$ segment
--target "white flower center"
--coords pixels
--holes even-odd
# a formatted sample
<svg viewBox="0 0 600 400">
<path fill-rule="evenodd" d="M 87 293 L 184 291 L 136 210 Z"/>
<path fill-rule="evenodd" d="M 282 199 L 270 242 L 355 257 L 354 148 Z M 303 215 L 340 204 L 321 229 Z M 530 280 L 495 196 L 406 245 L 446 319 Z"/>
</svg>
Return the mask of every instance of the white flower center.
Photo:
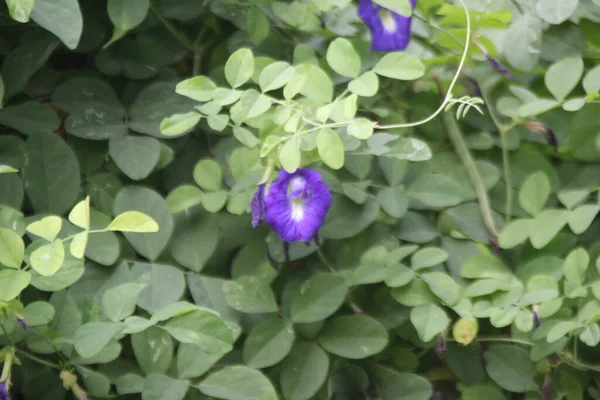
<svg viewBox="0 0 600 400">
<path fill-rule="evenodd" d="M 299 198 L 295 199 L 292 199 L 290 203 L 291 203 L 291 219 L 295 221 L 299 221 L 303 220 L 304 214 L 304 202 Z"/>
<path fill-rule="evenodd" d="M 387 33 L 391 33 L 396 31 L 397 27 L 396 22 L 393 15 L 389 10 L 383 8 L 379 10 L 379 17 L 382 23 L 384 29 Z"/>
</svg>

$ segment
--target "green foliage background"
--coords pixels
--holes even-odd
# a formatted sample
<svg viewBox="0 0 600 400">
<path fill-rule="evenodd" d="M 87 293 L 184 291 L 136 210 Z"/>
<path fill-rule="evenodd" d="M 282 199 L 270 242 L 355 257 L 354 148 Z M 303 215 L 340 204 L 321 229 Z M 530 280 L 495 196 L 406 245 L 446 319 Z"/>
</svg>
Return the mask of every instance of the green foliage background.
<svg viewBox="0 0 600 400">
<path fill-rule="evenodd" d="M 600 113 L 600 2 L 596 0 L 467 0 L 450 5 L 441 0 L 417 0 L 411 44 L 405 53 L 372 54 L 367 33 L 350 0 L 275 1 L 271 0 L 8 0 L 0 6 L 0 125 L 0 356 L 14 399 L 123 398 L 150 400 L 255 400 L 600 399 L 600 325 L 600 244 L 599 240 Z M 248 204 L 259 182 L 272 178 L 277 169 L 294 170 L 301 165 L 319 169 L 333 192 L 334 204 L 320 233 L 321 245 L 291 244 L 291 263 L 285 263 L 280 240 L 267 227 L 251 228 Z M 406 14 L 407 1 L 377 1 Z"/>
</svg>

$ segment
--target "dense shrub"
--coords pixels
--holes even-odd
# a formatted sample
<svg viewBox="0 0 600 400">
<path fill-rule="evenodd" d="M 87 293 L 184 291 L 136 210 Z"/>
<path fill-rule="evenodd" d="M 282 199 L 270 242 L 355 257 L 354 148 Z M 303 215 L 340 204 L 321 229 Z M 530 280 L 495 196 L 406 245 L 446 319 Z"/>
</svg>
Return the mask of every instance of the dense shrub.
<svg viewBox="0 0 600 400">
<path fill-rule="evenodd" d="M 36 399 L 99 398 L 269 400 L 600 399 L 600 325 L 599 163 L 600 159 L 600 67 L 594 65 L 600 53 L 600 1 L 589 0 L 418 0 L 412 15 L 409 0 L 107 0 L 8 0 L 0 6 L 1 103 L 0 118 L 0 331 L 0 399 Z M 322 225 L 302 195 L 316 193 L 316 180 L 299 181 L 300 198 L 270 183 L 300 168 L 317 170 L 331 193 L 331 207 L 318 234 L 290 230 L 310 213 L 315 229 Z M 295 216 L 274 213 L 274 194 L 280 194 Z M 267 207 L 255 197 L 253 225 L 250 202 L 258 189 Z M 413 35 L 386 41 L 379 36 L 403 33 Z M 328 211 L 327 189 L 318 210 Z M 259 224 L 259 210 L 265 211 L 267 223 Z M 394 11 L 370 9 L 376 3 Z"/>
</svg>

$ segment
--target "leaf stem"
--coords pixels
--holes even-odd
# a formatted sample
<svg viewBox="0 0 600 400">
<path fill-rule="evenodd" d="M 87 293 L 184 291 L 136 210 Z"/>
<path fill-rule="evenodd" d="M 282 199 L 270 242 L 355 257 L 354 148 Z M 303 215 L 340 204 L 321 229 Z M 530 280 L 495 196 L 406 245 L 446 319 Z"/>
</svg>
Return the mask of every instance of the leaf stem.
<svg viewBox="0 0 600 400">
<path fill-rule="evenodd" d="M 461 131 L 453 114 L 444 112 L 443 117 L 448 133 L 451 142 L 468 175 L 471 182 L 475 189 L 482 217 L 488 231 L 493 236 L 497 237 L 498 233 L 494 219 L 488 194 L 480 174 L 473 158 L 464 141 Z"/>
<path fill-rule="evenodd" d="M 383 130 L 412 127 L 424 124 L 432 120 L 443 111 L 448 103 L 452 98 L 452 91 L 462 71 L 468 55 L 471 33 L 471 25 L 470 16 L 464 0 L 458 0 L 465 11 L 466 21 L 466 35 L 464 49 L 462 53 L 461 59 L 456 72 L 447 90 L 447 92 L 443 102 L 437 110 L 427 118 L 414 122 L 401 124 L 381 125 L 376 125 L 374 129 L 379 129 Z"/>
</svg>

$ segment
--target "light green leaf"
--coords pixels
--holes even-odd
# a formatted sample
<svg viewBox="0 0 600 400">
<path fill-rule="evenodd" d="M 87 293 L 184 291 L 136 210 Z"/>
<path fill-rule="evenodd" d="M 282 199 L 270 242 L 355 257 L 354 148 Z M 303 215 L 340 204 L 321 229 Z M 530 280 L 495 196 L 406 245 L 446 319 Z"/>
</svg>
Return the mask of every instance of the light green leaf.
<svg viewBox="0 0 600 400">
<path fill-rule="evenodd" d="M 317 322 L 325 319 L 334 313 L 343 303 L 348 292 L 348 286 L 345 279 L 339 275 L 321 273 L 312 277 L 302 284 L 298 288 L 293 294 L 291 300 L 291 319 L 297 323 L 306 323 Z"/>
<path fill-rule="evenodd" d="M 142 283 L 131 282 L 116 286 L 106 291 L 102 298 L 102 306 L 104 311 L 111 321 L 116 322 L 120 321 L 132 315 L 135 310 L 137 300 L 140 293 L 147 285 Z"/>
<path fill-rule="evenodd" d="M 519 203 L 524 210 L 534 217 L 538 215 L 543 209 L 551 192 L 551 185 L 549 180 L 543 172 L 538 171 L 526 177 L 519 191 Z"/>
<path fill-rule="evenodd" d="M 435 305 L 421 305 L 412 309 L 410 315 L 410 319 L 421 339 L 425 342 L 429 342 L 438 334 L 446 330 L 450 322 L 450 320 L 443 309 Z"/>
<path fill-rule="evenodd" d="M 239 126 L 235 126 L 233 129 L 233 134 L 236 139 L 247 147 L 250 148 L 257 146 L 260 142 L 253 133 L 249 130 L 243 127 Z"/>
<path fill-rule="evenodd" d="M 107 11 L 110 19 L 116 28 L 125 31 L 130 30 L 141 24 L 147 15 L 150 3 L 149 0 L 108 0 L 107 7 Z"/>
<path fill-rule="evenodd" d="M 35 0 L 34 6 L 30 16 L 32 20 L 58 37 L 68 48 L 72 50 L 76 48 L 82 35 L 83 27 L 83 20 L 80 8 L 77 0 Z"/>
<path fill-rule="evenodd" d="M 187 210 L 201 204 L 203 192 L 194 185 L 181 185 L 176 188 L 167 196 L 166 201 L 170 211 L 174 214 Z"/>
<path fill-rule="evenodd" d="M 534 219 L 517 219 L 512 221 L 500 232 L 499 239 L 499 244 L 501 248 L 505 249 L 509 249 L 514 247 L 524 242 L 529 237 L 529 233 Z"/>
<path fill-rule="evenodd" d="M 0 228 L 0 264 L 10 268 L 19 269 L 23 261 L 24 255 L 24 243 L 21 237 L 15 232 L 11 230 L 3 228 Z"/>
<path fill-rule="evenodd" d="M 582 81 L 583 88 L 587 94 L 600 92 L 600 65 L 598 65 L 588 71 Z"/>
<path fill-rule="evenodd" d="M 199 384 L 198 389 L 207 396 L 212 396 L 220 399 L 229 400 L 278 400 L 276 392 L 269 379 L 256 369 L 242 366 L 228 366 L 210 375 Z"/>
<path fill-rule="evenodd" d="M 200 161 L 194 166 L 193 175 L 195 181 L 202 189 L 210 191 L 217 191 L 221 189 L 222 172 L 219 164 L 210 159 L 205 159 Z"/>
<path fill-rule="evenodd" d="M 202 205 L 208 212 L 212 213 L 216 213 L 220 211 L 223 207 L 227 201 L 228 195 L 227 191 L 219 191 L 215 192 L 204 193 L 202 197 Z"/>
<path fill-rule="evenodd" d="M 410 185 L 406 193 L 409 197 L 419 201 L 428 206 L 437 208 L 453 206 L 459 204 L 462 200 L 463 191 L 457 181 L 448 176 L 437 174 L 425 173 L 419 175 L 415 181 Z"/>
<path fill-rule="evenodd" d="M 273 292 L 267 283 L 263 280 L 252 277 L 243 277 L 235 281 L 228 281 L 223 284 L 223 289 L 227 303 L 233 308 L 244 313 L 263 313 L 276 312 L 278 308 Z"/>
<path fill-rule="evenodd" d="M 432 267 L 442 263 L 447 260 L 449 256 L 447 252 L 440 248 L 436 247 L 426 247 L 419 250 L 411 256 L 411 265 L 413 270 L 416 270 L 424 268 Z"/>
<path fill-rule="evenodd" d="M 347 133 L 359 139 L 364 140 L 368 139 L 372 136 L 375 123 L 365 118 L 357 118 L 350 123 L 347 127 Z"/>
<path fill-rule="evenodd" d="M 49 241 L 53 241 L 56 237 L 60 231 L 62 226 L 62 219 L 57 216 L 49 216 L 43 218 L 28 225 L 26 228 L 27 231 L 35 235 L 43 238 Z"/>
<path fill-rule="evenodd" d="M 584 65 L 583 60 L 579 57 L 571 57 L 567 58 L 564 58 L 551 65 L 547 70 L 544 79 L 547 88 L 558 101 L 563 101 L 567 96 L 577 85 L 584 71 Z M 557 5 L 572 2 L 572 0 L 568 0 L 557 2 L 552 0 L 544 2 L 546 3 L 550 2 Z M 538 2 L 538 10 L 540 4 Z"/>
<path fill-rule="evenodd" d="M 421 277 L 427 284 L 432 292 L 445 303 L 450 306 L 454 306 L 459 300 L 461 292 L 461 287 L 448 275 L 442 272 L 430 272 L 421 275 Z"/>
<path fill-rule="evenodd" d="M 368 71 L 363 74 L 357 78 L 349 82 L 348 89 L 353 93 L 359 96 L 364 97 L 370 97 L 374 96 L 377 92 L 379 87 L 379 81 L 377 76 L 373 71 Z"/>
<path fill-rule="evenodd" d="M 546 209 L 539 214 L 535 219 L 530 230 L 530 238 L 532 246 L 537 249 L 540 249 L 546 246 L 558 233 L 566 224 L 568 220 L 570 212 L 568 210 Z"/>
<path fill-rule="evenodd" d="M 88 242 L 89 238 L 89 231 L 84 231 L 75 235 L 72 239 L 69 248 L 69 250 L 72 256 L 78 259 L 83 259 Z"/>
<path fill-rule="evenodd" d="M 337 38 L 330 43 L 326 55 L 326 59 L 330 67 L 337 73 L 345 77 L 356 78 L 360 72 L 361 66 L 361 59 L 350 41 L 344 38 Z"/>
<path fill-rule="evenodd" d="M 378 353 L 388 344 L 388 334 L 385 328 L 376 320 L 364 315 L 356 315 L 354 316 L 344 316 L 338 317 L 328 320 L 319 337 L 318 341 L 322 348 L 327 351 L 338 356 L 350 359 L 362 359 Z"/>
<path fill-rule="evenodd" d="M 90 198 L 88 195 L 84 200 L 80 201 L 71 211 L 68 216 L 68 220 L 75 225 L 86 230 L 90 228 Z M 54 238 L 46 240 L 53 240 Z"/>
<path fill-rule="evenodd" d="M 220 114 L 216 115 L 212 115 L 207 117 L 207 122 L 210 128 L 212 129 L 220 132 L 224 130 L 227 126 L 229 122 L 229 115 L 225 114 Z"/>
<path fill-rule="evenodd" d="M 269 36 L 270 28 L 270 24 L 268 18 L 259 6 L 250 8 L 247 14 L 247 18 L 248 36 L 251 41 L 256 44 L 260 43 L 264 40 Z"/>
<path fill-rule="evenodd" d="M 385 284 L 390 287 L 399 287 L 404 286 L 411 282 L 416 275 L 414 271 L 403 264 L 398 263 L 388 267 L 388 271 L 386 275 Z"/>
<path fill-rule="evenodd" d="M 573 13 L 576 10 L 579 0 L 562 0 L 558 1 L 554 0 L 537 0 L 535 9 L 539 17 L 540 17 L 550 24 L 558 25 L 566 21 Z M 563 79 L 568 77 L 566 76 L 562 76 Z"/>
<path fill-rule="evenodd" d="M 225 65 L 224 71 L 227 81 L 234 89 L 244 84 L 251 78 L 254 71 L 254 57 L 252 51 L 247 48 L 241 48 L 232 54 L 228 59 Z"/>
<path fill-rule="evenodd" d="M 142 212 L 134 211 L 126 211 L 116 216 L 114 220 L 107 226 L 106 230 L 113 231 L 146 233 L 159 232 L 159 227 L 155 220 Z"/>
<path fill-rule="evenodd" d="M 579 235 L 586 231 L 590 227 L 596 216 L 600 210 L 600 206 L 592 204 L 585 204 L 580 206 L 575 209 L 570 211 L 568 218 L 568 223 L 570 228 L 575 234 Z"/>
<path fill-rule="evenodd" d="M 405 80 L 415 80 L 421 78 L 425 73 L 425 66 L 419 59 L 409 53 L 401 52 L 393 52 L 385 55 L 376 65 L 373 70 L 378 75 L 394 79 Z"/>
<path fill-rule="evenodd" d="M 61 267 L 65 258 L 65 250 L 62 241 L 58 240 L 42 246 L 33 251 L 30 257 L 30 261 L 32 268 L 42 276 L 50 276 L 55 274 Z"/>
<path fill-rule="evenodd" d="M 286 87 L 294 83 L 294 87 L 290 88 L 286 98 L 290 98 L 294 91 L 300 87 L 299 93 L 311 99 L 324 104 L 331 102 L 333 95 L 333 83 L 327 73 L 317 66 L 308 64 L 295 65 L 296 71 L 295 75 L 300 77 L 296 83 L 294 78 Z"/>
<path fill-rule="evenodd" d="M 22 291 L 28 286 L 31 281 L 31 275 L 29 272 L 25 271 L 9 269 L 0 270 L 0 301 L 7 302 L 14 299 L 19 296 Z"/>
<path fill-rule="evenodd" d="M 282 166 L 288 173 L 292 173 L 296 171 L 300 164 L 300 141 L 298 137 L 294 137 L 287 141 L 281 148 L 279 155 L 279 160 Z"/>
<path fill-rule="evenodd" d="M 567 256 L 564 263 L 564 276 L 566 280 L 577 285 L 581 285 L 584 283 L 588 266 L 590 262 L 590 257 L 586 250 L 582 248 L 578 248 L 571 251 Z"/>
<path fill-rule="evenodd" d="M 328 128 L 322 128 L 317 135 L 317 147 L 319 155 L 325 163 L 328 166 L 333 169 L 340 169 L 344 164 L 344 146 L 338 135 L 332 130 Z"/>
<path fill-rule="evenodd" d="M 7 0 L 6 2 L 8 7 L 11 18 L 18 22 L 25 23 L 29 21 L 31 12 L 32 12 L 34 4 L 34 0 Z"/>
<path fill-rule="evenodd" d="M 263 93 L 272 90 L 278 89 L 284 86 L 294 77 L 295 71 L 294 67 L 285 62 L 276 62 L 267 66 L 261 71 L 259 79 L 259 85 Z"/>
<path fill-rule="evenodd" d="M 198 123 L 201 119 L 202 115 L 194 111 L 189 111 L 191 112 L 175 114 L 165 118 L 161 122 L 159 128 L 162 134 L 167 137 L 179 136 L 190 132 Z"/>
<path fill-rule="evenodd" d="M 163 374 L 154 373 L 147 376 L 144 382 L 141 397 L 142 395 L 142 400 L 183 400 L 188 390 L 189 382 L 184 380 L 178 380 Z"/>
<path fill-rule="evenodd" d="M 213 92 L 217 87 L 215 83 L 212 80 L 205 76 L 198 76 L 184 80 L 177 85 L 175 91 L 179 94 L 200 102 L 207 102 L 213 100 Z"/>
</svg>

